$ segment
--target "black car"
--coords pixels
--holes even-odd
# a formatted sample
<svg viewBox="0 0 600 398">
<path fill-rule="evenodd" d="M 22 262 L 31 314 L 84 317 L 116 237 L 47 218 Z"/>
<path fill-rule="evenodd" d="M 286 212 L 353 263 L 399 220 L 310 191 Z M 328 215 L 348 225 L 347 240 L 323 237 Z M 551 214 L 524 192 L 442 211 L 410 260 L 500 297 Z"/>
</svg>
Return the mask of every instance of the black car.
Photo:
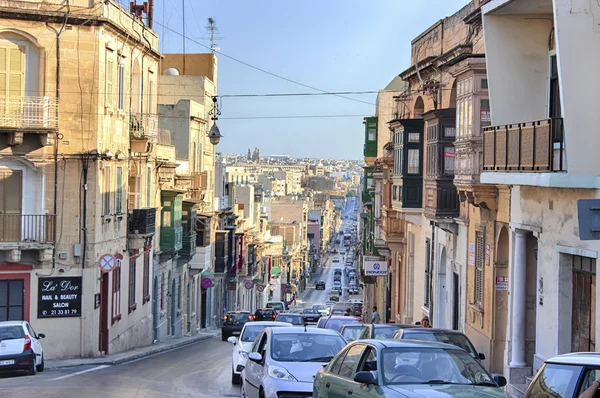
<svg viewBox="0 0 600 398">
<path fill-rule="evenodd" d="M 359 339 L 392 339 L 396 332 L 399 330 L 410 328 L 417 328 L 422 329 L 422 327 L 417 325 L 390 324 L 368 324 L 362 332 Z"/>
<path fill-rule="evenodd" d="M 228 311 L 224 317 L 222 328 L 222 341 L 226 341 L 228 337 L 235 336 L 239 336 L 243 327 L 246 322 L 250 321 L 250 311 Z"/>
<path fill-rule="evenodd" d="M 427 341 L 435 341 L 453 345 L 461 348 L 471 355 L 476 360 L 481 361 L 485 359 L 485 354 L 477 352 L 477 351 L 471 341 L 465 334 L 455 330 L 432 328 L 414 328 L 410 329 L 405 329 L 397 331 L 393 338 L 396 339 L 407 339 Z"/>
<path fill-rule="evenodd" d="M 305 322 L 316 323 L 317 323 L 320 318 L 320 314 L 316 309 L 310 308 L 306 308 L 302 310 L 302 315 L 304 318 Z"/>
<path fill-rule="evenodd" d="M 316 290 L 324 290 L 326 289 L 326 285 L 325 281 L 319 280 L 321 281 L 317 281 L 315 287 Z"/>
<path fill-rule="evenodd" d="M 277 311 L 271 308 L 260 308 L 262 309 L 257 309 L 252 317 L 252 321 L 274 321 L 277 316 Z"/>
</svg>

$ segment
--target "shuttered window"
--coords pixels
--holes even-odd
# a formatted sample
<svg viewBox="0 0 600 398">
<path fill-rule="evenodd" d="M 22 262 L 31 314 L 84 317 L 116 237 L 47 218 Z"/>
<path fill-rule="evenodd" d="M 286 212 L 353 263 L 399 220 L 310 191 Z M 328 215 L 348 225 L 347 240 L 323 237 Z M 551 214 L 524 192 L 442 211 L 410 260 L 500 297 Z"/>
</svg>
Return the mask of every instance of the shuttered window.
<svg viewBox="0 0 600 398">
<path fill-rule="evenodd" d="M 476 242 L 475 265 L 475 303 L 482 305 L 483 303 L 483 284 L 484 280 L 483 276 L 484 254 L 485 250 L 484 245 L 485 244 L 484 237 L 484 233 L 481 231 L 476 231 Z"/>
<path fill-rule="evenodd" d="M 123 191 L 123 183 L 122 179 L 123 179 L 122 167 L 117 167 L 116 170 L 116 178 L 115 201 L 115 206 L 116 214 L 122 214 Z"/>
<path fill-rule="evenodd" d="M 152 170 L 151 166 L 148 166 L 146 170 L 146 207 L 152 207 Z"/>
<path fill-rule="evenodd" d="M 114 83 L 115 61 L 114 56 L 115 56 L 113 51 L 107 50 L 106 55 L 106 66 L 105 77 L 106 81 L 105 106 L 110 108 L 114 108 Z"/>
<path fill-rule="evenodd" d="M 26 48 L 14 45 L 2 45 L 0 48 L 0 97 L 24 97 L 25 81 L 25 49 Z"/>
<path fill-rule="evenodd" d="M 425 294 L 424 299 L 424 306 L 429 309 L 431 301 L 431 243 L 430 239 L 426 239 L 425 248 L 425 279 L 424 277 L 425 283 L 424 290 Z"/>
<path fill-rule="evenodd" d="M 125 69 L 122 59 L 118 66 L 118 97 L 117 95 L 118 101 L 117 106 L 119 110 L 123 110 L 125 106 Z"/>
<path fill-rule="evenodd" d="M 110 204 L 112 186 L 111 188 L 111 171 L 110 167 L 105 167 L 103 170 L 103 185 L 104 185 L 102 194 L 103 204 L 103 215 L 111 215 L 111 202 Z"/>
</svg>

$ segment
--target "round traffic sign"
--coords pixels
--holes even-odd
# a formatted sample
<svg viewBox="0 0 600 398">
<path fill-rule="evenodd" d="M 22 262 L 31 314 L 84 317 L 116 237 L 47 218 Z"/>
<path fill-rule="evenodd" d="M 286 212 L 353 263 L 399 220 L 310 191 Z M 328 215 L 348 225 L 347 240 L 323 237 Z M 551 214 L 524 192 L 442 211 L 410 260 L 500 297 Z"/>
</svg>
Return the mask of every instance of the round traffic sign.
<svg viewBox="0 0 600 398">
<path fill-rule="evenodd" d="M 257 291 L 259 292 L 263 292 L 264 290 L 264 286 L 262 285 L 258 285 L 257 287 Z"/>
<path fill-rule="evenodd" d="M 201 287 L 205 289 L 212 287 L 213 283 L 212 279 L 208 278 L 203 278 L 201 281 Z"/>
<path fill-rule="evenodd" d="M 254 286 L 253 282 L 250 281 L 246 281 L 244 285 L 246 289 L 252 289 Z"/>
<path fill-rule="evenodd" d="M 101 256 L 99 261 L 99 265 L 103 273 L 106 273 L 111 271 L 116 267 L 117 263 L 117 259 L 111 254 L 105 254 Z"/>
</svg>

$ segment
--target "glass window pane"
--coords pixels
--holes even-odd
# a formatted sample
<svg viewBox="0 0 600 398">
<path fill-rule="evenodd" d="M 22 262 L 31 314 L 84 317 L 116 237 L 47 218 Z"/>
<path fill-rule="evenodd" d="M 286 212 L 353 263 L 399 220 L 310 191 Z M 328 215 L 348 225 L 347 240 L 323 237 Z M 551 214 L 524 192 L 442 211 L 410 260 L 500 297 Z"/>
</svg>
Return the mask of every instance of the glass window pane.
<svg viewBox="0 0 600 398">
<path fill-rule="evenodd" d="M 409 149 L 407 152 L 408 160 L 407 174 L 418 174 L 420 170 L 419 169 L 419 164 L 420 160 L 419 153 L 419 149 Z"/>
<path fill-rule="evenodd" d="M 418 143 L 420 140 L 420 134 L 415 132 L 413 132 L 408 134 L 408 142 L 411 143 Z"/>
<path fill-rule="evenodd" d="M 448 146 L 444 148 L 444 170 L 445 174 L 452 174 L 454 173 L 455 161 L 455 148 L 453 147 Z"/>
<path fill-rule="evenodd" d="M 369 129 L 368 132 L 368 140 L 371 141 L 375 141 L 376 139 L 376 130 L 374 129 Z"/>
</svg>

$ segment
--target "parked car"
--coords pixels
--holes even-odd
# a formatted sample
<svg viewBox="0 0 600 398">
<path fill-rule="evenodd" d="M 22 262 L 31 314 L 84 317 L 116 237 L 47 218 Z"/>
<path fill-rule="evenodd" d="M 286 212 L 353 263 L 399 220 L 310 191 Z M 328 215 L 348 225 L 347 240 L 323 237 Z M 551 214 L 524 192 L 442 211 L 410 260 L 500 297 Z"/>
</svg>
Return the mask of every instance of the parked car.
<svg viewBox="0 0 600 398">
<path fill-rule="evenodd" d="M 353 323 L 349 324 L 344 324 L 340 330 L 340 333 L 348 343 L 358 339 L 365 326 L 366 325 L 360 324 Z"/>
<path fill-rule="evenodd" d="M 304 308 L 302 312 L 302 316 L 304 317 L 304 321 L 307 322 L 314 323 L 318 322 L 318 321 L 321 316 L 319 312 L 315 309 L 311 308 Z"/>
<path fill-rule="evenodd" d="M 262 309 L 257 309 L 252 317 L 252 321 L 274 321 L 277 315 L 276 311 L 274 309 L 270 308 L 260 308 Z"/>
<path fill-rule="evenodd" d="M 392 337 L 395 339 L 406 339 L 428 341 L 435 341 L 453 345 L 461 348 L 472 356 L 476 360 L 481 361 L 485 359 L 485 355 L 481 353 L 478 353 L 473 344 L 465 334 L 454 330 L 430 328 L 424 328 L 414 325 L 409 325 L 409 327 L 402 328 Z"/>
<path fill-rule="evenodd" d="M 288 304 L 284 301 L 270 301 L 266 303 L 265 307 L 274 309 L 277 313 L 282 312 L 284 312 L 289 309 Z"/>
<path fill-rule="evenodd" d="M 508 398 L 511 396 L 500 388 L 506 385 L 506 379 L 501 376 L 492 376 L 476 361 L 468 353 L 457 347 L 437 342 L 357 340 L 349 344 L 322 369 L 318 372 L 314 381 L 313 398 L 354 396 L 359 397 L 468 397 L 499 397 Z"/>
<path fill-rule="evenodd" d="M 251 315 L 249 311 L 228 311 L 224 317 L 223 322 L 221 329 L 222 337 L 222 341 L 226 341 L 230 336 L 238 336 L 246 322 L 251 321 L 250 317 Z"/>
<path fill-rule="evenodd" d="M 363 330 L 359 338 L 360 340 L 369 339 L 391 339 L 399 329 L 404 328 L 415 328 L 413 327 L 423 328 L 420 326 L 413 325 L 391 324 L 367 324 Z"/>
<path fill-rule="evenodd" d="M 44 333 L 36 333 L 30 323 L 25 321 L 5 321 L 0 323 L 0 372 L 19 371 L 26 371 L 30 375 L 34 375 L 39 371 L 43 371 L 45 364 L 43 349 L 40 340 L 46 337 Z"/>
<path fill-rule="evenodd" d="M 305 323 L 303 315 L 300 313 L 290 313 L 288 312 L 284 313 L 279 313 L 275 319 L 276 322 L 284 322 L 289 323 L 296 326 L 304 326 Z"/>
<path fill-rule="evenodd" d="M 592 387 L 592 384 L 599 379 L 600 367 L 600 353 L 594 352 L 578 352 L 559 355 L 546 360 L 533 379 L 528 388 L 525 394 L 525 398 L 532 398 L 542 396 L 568 398 L 577 398 L 591 386 L 593 391 L 597 386 Z M 589 396 L 598 396 L 597 392 L 596 395 L 589 394 Z"/>
<path fill-rule="evenodd" d="M 346 344 L 345 340 L 336 332 L 329 330 L 311 328 L 285 327 L 278 328 L 266 328 L 257 338 L 248 355 L 248 360 L 241 376 L 241 397 L 282 397 L 286 396 L 307 397 L 312 393 L 315 374 L 335 356 Z"/>
<path fill-rule="evenodd" d="M 324 290 L 326 289 L 326 285 L 325 281 L 321 280 L 316 282 L 315 287 L 316 290 Z"/>
<path fill-rule="evenodd" d="M 246 363 L 250 349 L 257 336 L 267 327 L 289 327 L 293 325 L 283 322 L 250 322 L 245 324 L 239 337 L 229 337 L 228 339 L 234 346 L 232 353 L 232 374 L 231 378 L 232 384 L 239 384 L 241 372 Z"/>
<path fill-rule="evenodd" d="M 338 258 L 337 256 L 333 258 L 332 262 L 335 263 L 339 263 L 340 260 L 339 257 Z"/>
</svg>

